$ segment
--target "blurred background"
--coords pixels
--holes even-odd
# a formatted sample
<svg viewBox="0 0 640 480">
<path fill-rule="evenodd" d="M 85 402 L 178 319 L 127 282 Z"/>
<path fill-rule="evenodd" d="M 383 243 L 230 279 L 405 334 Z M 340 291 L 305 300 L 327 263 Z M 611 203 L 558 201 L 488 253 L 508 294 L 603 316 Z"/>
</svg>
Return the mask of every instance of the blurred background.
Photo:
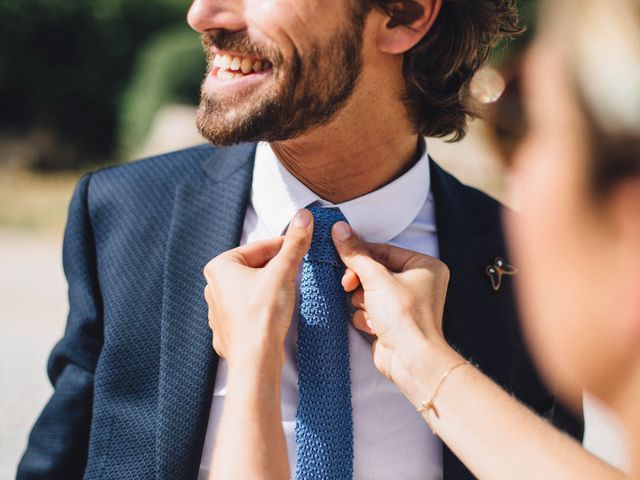
<svg viewBox="0 0 640 480">
<path fill-rule="evenodd" d="M 30 428 L 51 392 L 45 370 L 47 355 L 64 331 L 67 310 L 66 285 L 61 266 L 61 245 L 67 206 L 75 183 L 84 172 L 113 164 L 202 143 L 194 124 L 200 82 L 206 69 L 198 35 L 184 22 L 189 0 L 0 0 L 0 192 L 0 479 L 12 479 Z M 454 144 L 429 138 L 429 150 L 436 160 L 465 182 L 501 199 L 506 179 L 502 164 L 482 121 L 476 119 L 464 141 Z M 616 465 L 626 465 L 625 450 L 614 421 L 598 406 L 588 400 L 586 446 Z M 491 61 L 504 66 L 516 59 L 536 26 L 532 12 L 536 0 L 523 0 L 520 7 L 529 32 L 516 42 L 498 47 Z"/>
</svg>

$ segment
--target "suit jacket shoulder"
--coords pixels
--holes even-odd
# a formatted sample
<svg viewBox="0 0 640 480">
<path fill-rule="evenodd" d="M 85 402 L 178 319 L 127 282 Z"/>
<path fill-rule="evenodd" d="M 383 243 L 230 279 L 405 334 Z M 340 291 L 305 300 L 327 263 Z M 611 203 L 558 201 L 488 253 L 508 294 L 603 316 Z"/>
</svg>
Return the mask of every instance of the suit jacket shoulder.
<svg viewBox="0 0 640 480">
<path fill-rule="evenodd" d="M 206 305 L 202 298 L 202 266 L 220 249 L 230 248 L 235 234 L 233 226 L 243 219 L 242 207 L 252 171 L 247 165 L 253 146 L 242 146 L 220 149 L 202 146 L 108 168 L 86 175 L 79 183 L 70 206 L 64 245 L 64 265 L 69 287 L 70 309 L 66 332 L 51 354 L 48 373 L 55 391 L 34 427 L 17 475 L 19 479 L 140 478 L 188 478 L 174 468 L 198 468 L 177 452 L 176 441 L 188 454 L 198 457 L 199 442 L 177 442 L 178 431 L 200 438 L 198 415 L 185 399 L 193 384 L 162 394 L 176 383 L 173 377 L 187 378 L 177 366 L 182 361 L 196 382 L 212 378 L 202 373 L 211 370 L 210 337 L 206 323 Z M 206 386 L 192 394 L 197 400 L 211 401 Z M 195 425 L 187 428 L 181 413 Z M 185 344 L 172 345 L 173 339 L 184 340 Z M 166 456 L 157 453 L 167 447 Z M 166 406 L 175 399 L 177 405 Z"/>
<path fill-rule="evenodd" d="M 91 174 L 91 190 L 92 200 L 101 201 L 136 201 L 143 202 L 147 199 L 151 200 L 153 196 L 163 191 L 165 196 L 171 193 L 183 182 L 199 178 L 203 174 L 202 165 L 217 150 L 207 144 L 186 149 L 104 168 Z"/>
</svg>

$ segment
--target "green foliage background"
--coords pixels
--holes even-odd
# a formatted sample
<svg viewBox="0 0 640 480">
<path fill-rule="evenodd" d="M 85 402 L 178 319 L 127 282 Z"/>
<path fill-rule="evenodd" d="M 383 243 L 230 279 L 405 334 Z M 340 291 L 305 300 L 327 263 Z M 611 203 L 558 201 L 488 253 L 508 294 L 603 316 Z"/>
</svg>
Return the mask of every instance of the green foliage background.
<svg viewBox="0 0 640 480">
<path fill-rule="evenodd" d="M 118 124 L 122 117 L 132 124 L 129 114 L 118 112 L 136 107 L 121 106 L 125 95 L 129 104 L 150 102 L 137 97 L 135 89 L 128 88 L 134 75 L 137 83 L 147 85 L 138 89 L 139 96 L 161 94 L 164 102 L 174 96 L 193 102 L 197 100 L 199 84 L 204 68 L 198 35 L 189 30 L 184 19 L 190 2 L 186 0 L 0 0 L 0 116 L 0 128 L 27 131 L 35 128 L 49 132 L 56 140 L 55 158 L 42 157 L 37 166 L 44 168 L 74 167 L 86 162 L 95 163 L 107 160 L 118 151 Z M 191 58 L 174 65 L 184 80 L 178 81 L 168 62 L 177 49 Z M 140 61 L 152 69 L 164 61 L 165 66 L 155 78 L 150 78 L 151 73 L 142 73 L 137 65 Z M 139 133 L 145 131 L 143 124 L 149 121 L 148 106 L 135 127 Z M 171 84 L 171 88 L 160 85 L 147 86 L 154 82 Z M 167 53 L 160 47 L 164 41 Z M 164 39 L 157 36 L 166 31 Z M 166 38 L 172 36 L 175 43 Z"/>
<path fill-rule="evenodd" d="M 200 44 L 193 32 L 180 27 L 166 30 L 151 38 L 140 52 L 128 86 L 124 90 L 118 114 L 118 127 L 119 153 L 122 158 L 130 158 L 149 131 L 150 124 L 158 110 L 167 102 L 195 103 L 205 68 L 204 58 Z"/>
</svg>

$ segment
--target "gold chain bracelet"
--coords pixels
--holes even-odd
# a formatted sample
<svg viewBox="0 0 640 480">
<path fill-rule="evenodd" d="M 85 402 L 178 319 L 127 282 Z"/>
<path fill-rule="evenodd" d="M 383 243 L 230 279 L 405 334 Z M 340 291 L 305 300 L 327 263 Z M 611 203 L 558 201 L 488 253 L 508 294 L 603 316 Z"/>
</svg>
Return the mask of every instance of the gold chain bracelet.
<svg viewBox="0 0 640 480">
<path fill-rule="evenodd" d="M 438 410 L 434 403 L 437 396 L 441 387 L 450 374 L 457 368 L 464 365 L 472 365 L 469 361 L 464 360 L 452 366 L 444 372 L 433 392 L 429 400 L 422 402 L 420 406 L 416 410 L 421 413 L 426 412 L 432 409 L 437 418 L 440 418 Z M 431 422 L 428 413 L 425 418 L 433 434 L 437 436 L 437 434 Z"/>
</svg>

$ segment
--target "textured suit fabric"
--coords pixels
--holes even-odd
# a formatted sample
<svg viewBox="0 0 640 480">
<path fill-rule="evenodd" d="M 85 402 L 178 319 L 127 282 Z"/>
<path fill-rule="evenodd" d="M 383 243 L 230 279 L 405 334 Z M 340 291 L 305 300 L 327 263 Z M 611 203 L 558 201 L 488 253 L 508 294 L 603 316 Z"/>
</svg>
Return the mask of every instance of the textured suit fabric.
<svg viewBox="0 0 640 480">
<path fill-rule="evenodd" d="M 347 220 L 338 210 L 313 207 L 314 227 L 311 246 L 303 261 L 300 289 L 300 310 L 297 340 L 297 355 L 299 394 L 295 428 L 297 451 L 296 480 L 330 480 L 338 478 L 347 480 L 353 477 L 353 421 L 352 416 L 348 326 L 350 320 L 346 295 L 341 284 L 341 278 L 345 268 L 331 240 L 331 229 L 334 223 Z"/>
<path fill-rule="evenodd" d="M 27 448 L 17 471 L 18 479 L 194 479 L 197 475 L 210 407 L 217 361 L 211 347 L 202 270 L 208 260 L 238 244 L 250 189 L 255 144 L 221 149 L 202 146 L 104 170 L 85 176 L 79 183 L 71 201 L 63 254 L 69 289 L 70 310 L 66 332 L 51 354 L 47 370 L 55 391 L 32 430 Z M 497 255 L 510 259 L 504 247 L 498 204 L 484 194 L 462 185 L 432 162 L 431 167 L 441 258 L 452 270 L 445 311 L 444 330 L 449 342 L 517 397 L 579 438 L 583 425 L 560 407 L 540 382 L 523 347 L 509 279 L 496 294 L 483 270 Z M 473 477 L 446 447 L 444 453 L 444 479 L 469 479 Z"/>
</svg>

